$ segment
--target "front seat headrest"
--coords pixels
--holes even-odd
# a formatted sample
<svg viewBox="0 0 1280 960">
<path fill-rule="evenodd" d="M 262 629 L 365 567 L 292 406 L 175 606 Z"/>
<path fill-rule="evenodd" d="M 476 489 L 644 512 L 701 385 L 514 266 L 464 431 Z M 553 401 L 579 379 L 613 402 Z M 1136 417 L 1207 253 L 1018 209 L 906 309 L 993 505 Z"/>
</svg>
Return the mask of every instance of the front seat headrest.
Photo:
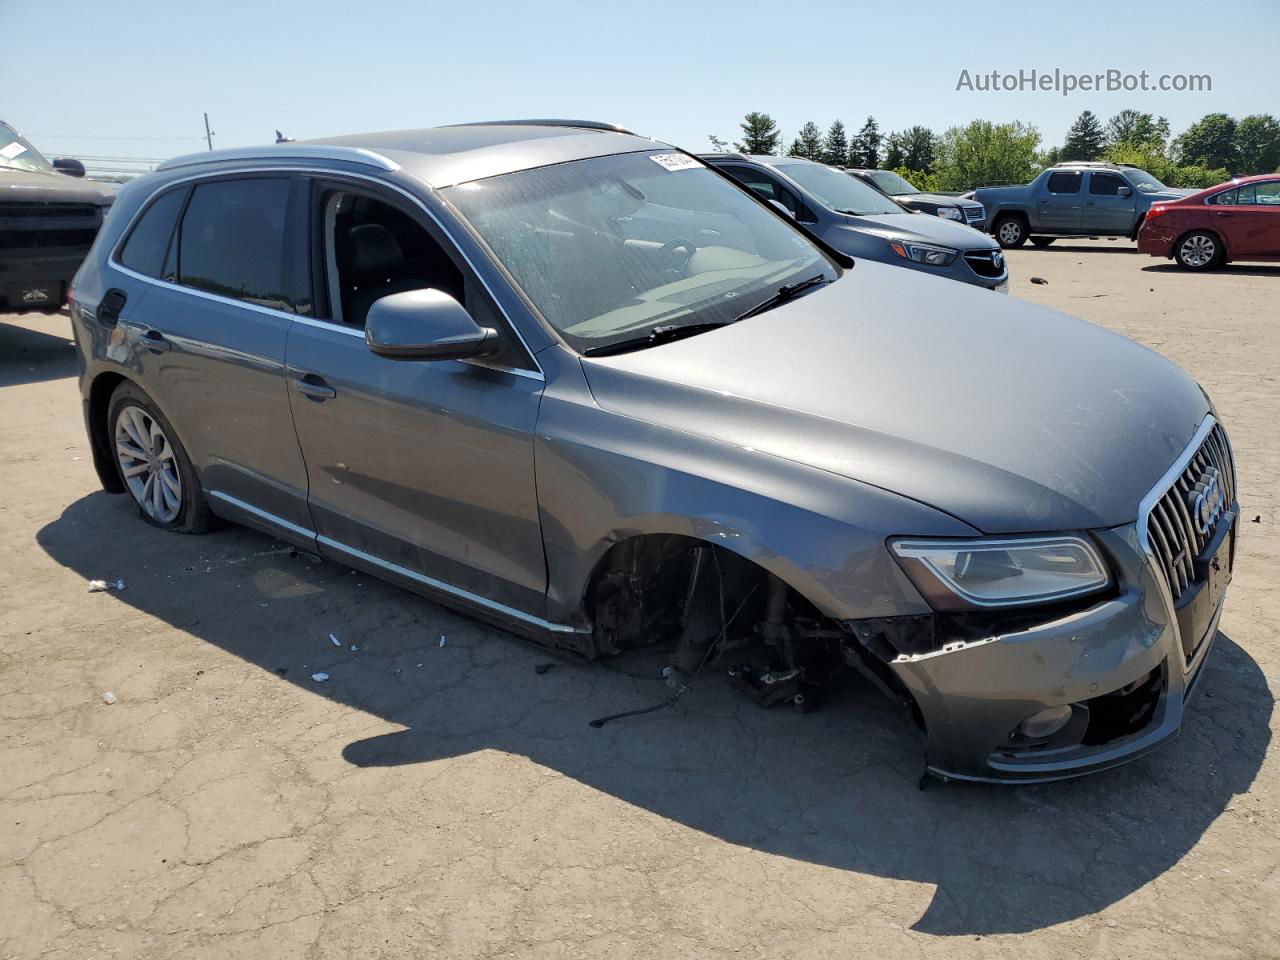
<svg viewBox="0 0 1280 960">
<path fill-rule="evenodd" d="M 394 274 L 403 264 L 403 252 L 393 234 L 382 224 L 370 223 L 356 226 L 350 229 L 348 235 L 350 243 L 350 266 L 357 280 L 385 280 Z"/>
</svg>

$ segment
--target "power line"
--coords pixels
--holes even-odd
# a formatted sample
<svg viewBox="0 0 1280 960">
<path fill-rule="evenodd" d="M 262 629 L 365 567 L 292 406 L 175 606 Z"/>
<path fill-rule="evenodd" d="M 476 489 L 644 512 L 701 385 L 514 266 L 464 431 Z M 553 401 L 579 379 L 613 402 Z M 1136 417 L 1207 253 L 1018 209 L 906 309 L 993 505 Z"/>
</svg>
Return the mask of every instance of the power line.
<svg viewBox="0 0 1280 960">
<path fill-rule="evenodd" d="M 120 137 L 77 135 L 46 135 L 30 134 L 31 139 L 69 139 L 134 142 L 149 141 L 181 141 L 204 140 L 204 136 L 158 137 Z"/>
</svg>

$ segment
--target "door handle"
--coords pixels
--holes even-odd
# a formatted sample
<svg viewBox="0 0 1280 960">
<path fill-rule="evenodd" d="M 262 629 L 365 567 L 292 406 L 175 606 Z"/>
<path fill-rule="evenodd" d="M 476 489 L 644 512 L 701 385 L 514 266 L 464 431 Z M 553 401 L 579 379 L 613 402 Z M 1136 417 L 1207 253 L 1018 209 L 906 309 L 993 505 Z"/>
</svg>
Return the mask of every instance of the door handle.
<svg viewBox="0 0 1280 960">
<path fill-rule="evenodd" d="M 336 397 L 336 390 L 327 384 L 324 379 L 314 374 L 306 374 L 294 380 L 295 387 L 300 393 L 317 402 Z"/>
<path fill-rule="evenodd" d="M 1216 216 L 1225 218 L 1229 218 L 1235 216 L 1232 213 L 1223 211 L 1215 211 Z"/>
<path fill-rule="evenodd" d="M 169 350 L 171 345 L 161 332 L 153 329 L 149 329 L 142 334 L 140 338 L 141 343 L 152 353 L 158 354 Z"/>
</svg>

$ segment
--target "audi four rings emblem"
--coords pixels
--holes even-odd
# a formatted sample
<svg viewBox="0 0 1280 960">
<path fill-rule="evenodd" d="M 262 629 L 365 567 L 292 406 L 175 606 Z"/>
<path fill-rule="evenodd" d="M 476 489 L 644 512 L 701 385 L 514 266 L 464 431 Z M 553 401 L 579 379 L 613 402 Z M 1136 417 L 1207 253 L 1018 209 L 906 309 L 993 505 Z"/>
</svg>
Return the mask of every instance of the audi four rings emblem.
<svg viewBox="0 0 1280 960">
<path fill-rule="evenodd" d="M 1187 494 L 1191 515 L 1199 533 L 1207 535 L 1225 508 L 1223 493 L 1218 470 L 1210 466 L 1202 474 L 1199 480 Z"/>
</svg>

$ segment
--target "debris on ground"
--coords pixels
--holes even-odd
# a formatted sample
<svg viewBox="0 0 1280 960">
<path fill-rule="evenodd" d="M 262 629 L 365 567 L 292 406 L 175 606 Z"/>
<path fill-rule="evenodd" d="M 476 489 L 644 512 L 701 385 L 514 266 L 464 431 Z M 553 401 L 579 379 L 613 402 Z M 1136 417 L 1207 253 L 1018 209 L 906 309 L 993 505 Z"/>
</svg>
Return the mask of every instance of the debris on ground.
<svg viewBox="0 0 1280 960">
<path fill-rule="evenodd" d="M 1255 515 L 1255 516 L 1251 522 L 1256 523 L 1260 523 L 1261 519 L 1260 515 Z"/>
<path fill-rule="evenodd" d="M 441 634 L 438 643 L 438 647 L 442 648 L 446 645 L 447 637 L 445 634 Z"/>
<path fill-rule="evenodd" d="M 545 662 L 547 663 L 542 663 L 535 666 L 535 672 L 541 676 L 551 670 L 555 666 L 555 662 Z"/>
<path fill-rule="evenodd" d="M 125 582 L 122 578 L 112 581 L 96 579 L 89 581 L 88 592 L 105 592 L 111 590 L 123 590 L 125 587 Z"/>
<path fill-rule="evenodd" d="M 356 652 L 360 649 L 359 648 L 358 646 L 353 644 L 354 645 L 350 645 L 349 650 L 352 652 Z"/>
<path fill-rule="evenodd" d="M 1048 281 L 1043 278 L 1034 276 L 1030 278 L 1030 283 L 1038 285 L 1047 285 Z"/>
<path fill-rule="evenodd" d="M 322 672 L 312 673 L 311 678 L 314 683 L 322 683 L 330 679 L 329 674 Z"/>
<path fill-rule="evenodd" d="M 333 633 L 330 633 L 329 636 L 330 641 L 337 647 L 341 647 L 342 643 L 338 639 Z"/>
<path fill-rule="evenodd" d="M 117 697 L 112 691 L 108 691 L 103 693 L 101 698 L 104 704 L 110 705 L 117 702 Z"/>
</svg>

